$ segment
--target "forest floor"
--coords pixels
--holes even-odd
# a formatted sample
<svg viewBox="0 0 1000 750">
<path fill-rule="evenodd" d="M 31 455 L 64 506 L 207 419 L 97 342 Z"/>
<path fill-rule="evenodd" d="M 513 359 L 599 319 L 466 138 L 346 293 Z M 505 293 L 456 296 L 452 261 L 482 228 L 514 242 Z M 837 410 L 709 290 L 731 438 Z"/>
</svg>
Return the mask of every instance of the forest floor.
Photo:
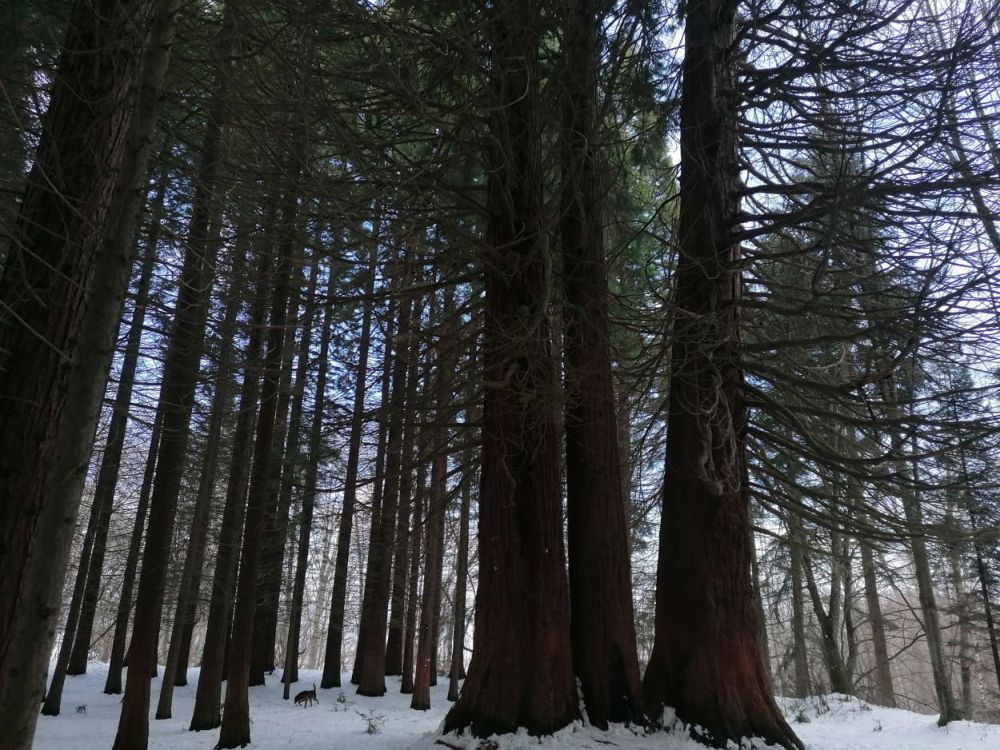
<svg viewBox="0 0 1000 750">
<path fill-rule="evenodd" d="M 266 686 L 251 689 L 252 747 L 303 750 L 446 750 L 437 733 L 448 708 L 446 678 L 432 692 L 432 710 L 422 712 L 409 709 L 410 696 L 399 695 L 399 678 L 387 678 L 388 694 L 382 698 L 357 697 L 352 686 L 319 691 L 319 704 L 304 709 L 282 699 L 282 686 L 277 676 L 271 676 Z M 861 701 L 833 695 L 802 701 L 783 701 L 782 705 L 796 732 L 810 750 L 997 750 L 1000 746 L 1000 726 L 962 721 L 938 729 L 934 716 L 870 706 Z M 39 717 L 35 750 L 102 750 L 111 747 L 117 727 L 121 697 L 102 694 L 107 665 L 94 662 L 84 676 L 67 678 L 60 717 Z M 641 736 L 618 726 L 605 733 L 577 724 L 541 741 L 524 735 L 499 737 L 498 750 L 538 747 L 607 749 L 611 747 L 664 750 L 704 750 L 679 730 Z M 160 750 L 212 750 L 218 738 L 218 731 L 188 732 L 198 669 L 188 672 L 189 686 L 175 689 L 172 720 L 150 721 L 150 748 Z M 302 670 L 300 683 L 293 685 L 292 695 L 319 682 L 320 671 Z M 453 748 L 475 748 L 476 744 L 451 736 L 443 738 Z M 159 693 L 159 678 L 153 680 L 152 699 L 154 706 Z M 377 725 L 378 733 L 368 734 L 369 723 Z"/>
</svg>

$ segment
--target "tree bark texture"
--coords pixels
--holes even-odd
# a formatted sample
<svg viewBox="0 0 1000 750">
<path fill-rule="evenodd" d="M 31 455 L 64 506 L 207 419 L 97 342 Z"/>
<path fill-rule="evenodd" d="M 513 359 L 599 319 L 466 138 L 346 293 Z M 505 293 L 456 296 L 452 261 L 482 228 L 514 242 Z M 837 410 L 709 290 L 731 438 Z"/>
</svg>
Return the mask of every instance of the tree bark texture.
<svg viewBox="0 0 1000 750">
<path fill-rule="evenodd" d="M 561 500 L 559 386 L 547 312 L 551 291 L 551 259 L 544 222 L 540 146 L 538 72 L 538 6 L 533 0 L 510 0 L 492 5 L 488 25 L 492 54 L 490 64 L 495 105 L 490 118 L 491 141 L 487 153 L 487 246 L 484 262 L 486 290 L 484 360 L 485 391 L 480 492 L 480 586 L 477 597 L 474 651 L 464 688 L 445 720 L 445 731 L 470 729 L 475 736 L 512 732 L 522 726 L 533 734 L 552 733 L 577 717 L 577 700 L 571 654 Z"/>
<path fill-rule="evenodd" d="M 128 138 L 134 115 L 134 91 L 147 32 L 150 0 L 74 2 L 34 162 L 24 192 L 0 283 L 0 463 L 0 652 L 0 743 L 10 748 L 30 746 L 42 693 L 42 679 L 59 609 L 58 601 L 78 505 L 91 440 L 103 382 L 128 273 L 128 253 L 106 244 L 116 191 L 131 183 L 119 174 L 128 157 Z M 44 533 L 45 555 L 31 555 L 40 533 Z"/>
<path fill-rule="evenodd" d="M 812 694 L 808 661 L 808 651 L 807 647 L 804 593 L 802 540 L 799 530 L 800 526 L 798 518 L 793 513 L 789 525 L 790 549 L 790 579 L 792 603 L 792 639 L 793 697 L 804 698 Z"/>
<path fill-rule="evenodd" d="M 562 132 L 562 187 L 559 232 L 563 264 L 564 290 L 565 416 L 569 577 L 574 671 L 580 682 L 589 721 L 604 730 L 610 722 L 642 721 L 640 702 L 640 677 L 634 622 L 630 562 L 614 391 L 612 382 L 604 228 L 604 180 L 597 115 L 598 7 L 596 0 L 570 0 L 564 19 L 563 62 L 565 87 Z"/>
<path fill-rule="evenodd" d="M 717 746 L 753 735 L 789 748 L 802 748 L 774 702 L 771 683 L 762 658 L 750 575 L 748 490 L 744 481 L 746 410 L 742 390 L 738 305 L 741 292 L 740 248 L 731 235 L 738 215 L 738 175 L 736 137 L 736 48 L 733 44 L 737 3 L 732 0 L 692 0 L 685 7 L 685 46 L 681 97 L 679 246 L 668 414 L 667 449 L 657 575 L 655 642 L 643 684 L 644 709 L 656 718 L 671 705 L 681 721 L 704 728 L 703 740 Z"/>
</svg>

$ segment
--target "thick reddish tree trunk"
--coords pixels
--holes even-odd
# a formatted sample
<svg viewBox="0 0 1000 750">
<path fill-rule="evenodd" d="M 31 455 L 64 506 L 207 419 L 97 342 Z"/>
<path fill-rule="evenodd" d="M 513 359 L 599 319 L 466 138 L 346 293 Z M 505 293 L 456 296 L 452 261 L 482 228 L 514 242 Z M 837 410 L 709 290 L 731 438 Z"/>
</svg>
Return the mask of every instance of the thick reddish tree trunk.
<svg viewBox="0 0 1000 750">
<path fill-rule="evenodd" d="M 565 414 L 569 571 L 573 662 L 591 724 L 605 729 L 610 722 L 641 721 L 640 680 L 634 621 L 629 550 L 614 391 L 612 381 L 604 232 L 604 165 L 600 155 L 597 118 L 598 14 L 596 0 L 569 0 L 563 37 L 565 97 L 562 133 L 562 184 L 560 234 L 564 279 Z"/>
<path fill-rule="evenodd" d="M 749 507 L 744 476 L 746 411 L 742 393 L 738 306 L 740 292 L 739 247 L 731 237 L 738 213 L 738 176 L 734 93 L 737 47 L 733 44 L 737 3 L 730 0 L 693 0 L 687 4 L 681 104 L 681 167 L 679 240 L 666 463 L 657 575 L 655 642 L 643 684 L 644 706 L 652 717 L 660 716 L 664 707 L 673 707 L 681 721 L 703 728 L 703 739 L 718 747 L 754 735 L 789 748 L 803 747 L 777 709 L 762 656 L 750 574 Z"/>
<path fill-rule="evenodd" d="M 577 698 L 571 658 L 561 495 L 559 382 L 551 345 L 547 313 L 552 265 L 544 221 L 538 104 L 538 7 L 532 0 L 509 0 L 492 5 L 489 27 L 494 100 L 487 157 L 488 191 L 487 251 L 484 260 L 486 294 L 484 360 L 485 390 L 479 520 L 480 572 L 473 657 L 461 696 L 445 719 L 445 731 L 469 729 L 477 736 L 511 732 L 522 726 L 534 734 L 551 733 L 577 717 Z"/>
<path fill-rule="evenodd" d="M 109 247 L 105 240 L 116 217 L 112 197 L 128 186 L 119 171 L 129 153 L 126 145 L 134 110 L 134 95 L 151 2 L 147 0 L 74 2 L 39 142 L 18 213 L 0 281 L 0 488 L 0 690 L 0 720 L 6 748 L 30 747 L 42 695 L 44 667 L 59 611 L 59 598 L 80 497 L 69 488 L 83 485 L 93 428 L 100 408 L 99 392 L 117 323 L 114 313 L 127 283 L 127 265 L 118 247 Z M 39 541 L 45 545 L 45 555 L 37 555 Z"/>
</svg>

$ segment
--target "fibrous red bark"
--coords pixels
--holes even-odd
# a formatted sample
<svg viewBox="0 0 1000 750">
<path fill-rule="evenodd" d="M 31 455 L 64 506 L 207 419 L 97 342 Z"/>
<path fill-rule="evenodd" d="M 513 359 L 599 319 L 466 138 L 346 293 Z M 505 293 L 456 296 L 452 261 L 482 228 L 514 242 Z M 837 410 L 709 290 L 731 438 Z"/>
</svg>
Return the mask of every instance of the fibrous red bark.
<svg viewBox="0 0 1000 750">
<path fill-rule="evenodd" d="M 487 153 L 488 199 L 487 253 L 484 262 L 486 288 L 484 362 L 485 389 L 479 526 L 480 574 L 473 655 L 463 691 L 445 720 L 445 731 L 469 729 L 477 736 L 511 732 L 522 726 L 535 735 L 549 733 L 566 725 L 578 715 L 569 639 L 568 590 L 564 564 L 559 439 L 558 378 L 551 346 L 547 309 L 551 282 L 551 260 L 544 223 L 538 106 L 538 6 L 533 0 L 510 0 L 492 5 L 489 25 L 495 105 L 491 117 L 491 145 Z"/>
<path fill-rule="evenodd" d="M 559 229 L 564 279 L 565 418 L 569 571 L 573 667 L 580 682 L 589 721 L 596 726 L 607 729 L 608 722 L 642 721 L 639 669 L 632 598 L 630 562 L 614 391 L 612 381 L 604 234 L 604 184 L 597 117 L 598 13 L 595 0 L 572 0 L 565 15 L 563 36 L 565 99 L 563 111 L 561 219 Z"/>
<path fill-rule="evenodd" d="M 719 747 L 753 735 L 789 748 L 802 748 L 774 702 L 769 674 L 763 662 L 750 574 L 749 507 L 744 469 L 746 458 L 746 407 L 743 401 L 738 308 L 740 290 L 739 247 L 731 235 L 738 215 L 738 169 L 735 123 L 735 15 L 737 3 L 732 0 L 694 0 L 687 4 L 681 102 L 681 169 L 678 266 L 676 274 L 666 461 L 657 576 L 655 643 L 643 684 L 643 703 L 653 719 L 672 706 L 680 720 L 701 728 L 701 739 Z"/>
</svg>

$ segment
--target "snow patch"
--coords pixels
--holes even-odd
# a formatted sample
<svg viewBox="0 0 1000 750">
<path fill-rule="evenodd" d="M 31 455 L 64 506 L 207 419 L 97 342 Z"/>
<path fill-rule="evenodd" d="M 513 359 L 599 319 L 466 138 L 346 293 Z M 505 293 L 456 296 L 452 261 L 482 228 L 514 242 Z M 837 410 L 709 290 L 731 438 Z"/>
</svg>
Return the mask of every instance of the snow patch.
<svg viewBox="0 0 1000 750">
<path fill-rule="evenodd" d="M 343 687 L 319 691 L 320 705 L 303 708 L 283 699 L 280 678 L 276 672 L 265 686 L 250 689 L 252 746 L 260 749 L 285 748 L 300 750 L 520 750 L 530 748 L 609 750 L 627 748 L 638 750 L 704 750 L 669 708 L 661 717 L 666 730 L 651 733 L 635 727 L 612 725 L 606 733 L 579 721 L 547 737 L 533 737 L 525 731 L 481 740 L 465 735 L 442 735 L 444 717 L 451 705 L 447 700 L 447 679 L 431 690 L 431 710 L 411 711 L 409 695 L 399 694 L 400 679 L 387 677 L 387 694 L 381 698 L 357 696 L 345 673 L 342 678 Z M 784 714 L 809 750 L 1000 750 L 1000 726 L 963 721 L 937 728 L 936 717 L 876 706 L 848 696 L 830 695 L 801 700 L 778 699 Z M 92 663 L 86 676 L 67 677 L 60 717 L 40 716 L 34 747 L 38 750 L 103 750 L 111 746 L 117 729 L 121 696 L 103 694 L 108 665 Z M 150 721 L 150 750 L 211 750 L 218 740 L 218 731 L 188 732 L 199 670 L 188 671 L 188 686 L 175 689 L 172 720 Z M 300 684 L 320 683 L 321 671 L 300 670 Z M 369 722 L 364 716 L 384 717 L 378 734 L 368 734 Z M 744 741 L 740 746 L 730 742 L 730 750 L 767 747 L 758 741 Z M 152 680 L 152 715 L 160 689 L 160 678 Z M 76 706 L 86 706 L 86 712 L 76 712 Z"/>
</svg>

